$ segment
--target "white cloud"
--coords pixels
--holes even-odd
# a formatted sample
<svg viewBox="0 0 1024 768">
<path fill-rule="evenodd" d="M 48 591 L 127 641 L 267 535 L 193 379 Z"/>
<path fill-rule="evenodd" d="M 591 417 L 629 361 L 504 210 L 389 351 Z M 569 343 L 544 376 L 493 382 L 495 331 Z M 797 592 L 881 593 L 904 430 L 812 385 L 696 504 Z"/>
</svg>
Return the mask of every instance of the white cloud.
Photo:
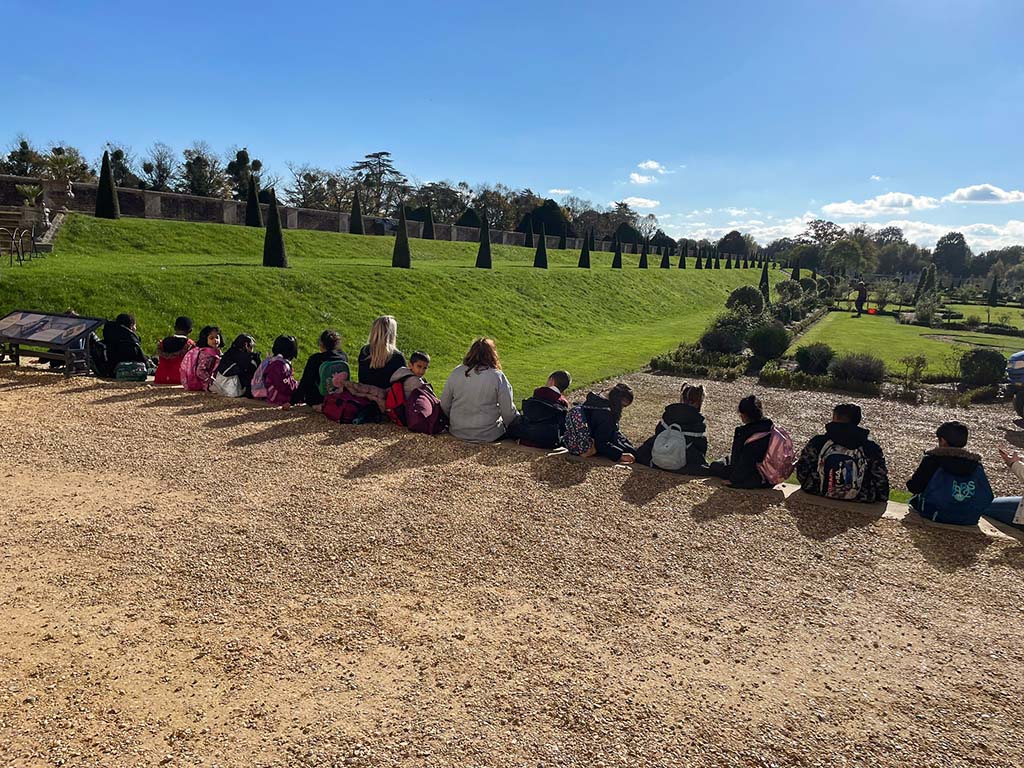
<svg viewBox="0 0 1024 768">
<path fill-rule="evenodd" d="M 689 222 L 685 224 L 668 224 L 664 227 L 668 233 L 678 237 L 715 240 L 719 239 L 732 229 L 737 229 L 741 232 L 753 236 L 760 244 L 765 245 L 779 238 L 796 236 L 803 232 L 808 222 L 818 217 L 808 210 L 801 216 L 784 219 L 778 219 L 769 224 L 753 219 L 732 221 L 725 225 L 709 226 L 703 222 Z"/>
<path fill-rule="evenodd" d="M 1008 191 L 994 185 L 985 183 L 960 188 L 942 198 L 943 202 L 966 203 L 986 203 L 1003 204 L 1024 202 L 1024 191 L 1018 190 Z"/>
<path fill-rule="evenodd" d="M 641 209 L 652 209 L 657 207 L 660 205 L 660 201 L 641 197 L 635 197 L 631 196 L 623 199 L 622 202 L 624 202 L 632 208 Z M 610 205 L 614 205 L 614 203 L 610 203 Z"/>
<path fill-rule="evenodd" d="M 640 174 L 635 172 L 631 172 L 629 177 L 630 183 L 634 184 L 643 185 L 654 183 L 658 180 L 653 176 Z"/>
<path fill-rule="evenodd" d="M 706 208 L 702 210 L 695 209 L 686 214 L 686 218 L 696 218 L 701 216 L 705 216 L 712 213 L 714 209 Z"/>
<path fill-rule="evenodd" d="M 667 214 L 661 214 L 660 217 L 661 220 L 672 218 L 674 214 L 669 213 Z"/>
<path fill-rule="evenodd" d="M 675 171 L 667 169 L 664 165 L 657 161 L 653 160 L 647 160 L 638 164 L 637 167 L 646 171 L 655 171 L 657 174 L 662 175 L 675 173 Z"/>
<path fill-rule="evenodd" d="M 896 192 L 889 192 L 864 201 L 860 203 L 849 200 L 842 202 L 830 203 L 822 206 L 822 210 L 826 215 L 841 218 L 872 218 L 883 215 L 894 215 L 905 214 L 911 211 L 925 210 L 937 207 L 940 201 L 935 198 L 926 196 L 916 196 L 908 193 Z"/>
<path fill-rule="evenodd" d="M 719 212 L 725 213 L 733 217 L 740 217 L 755 214 L 759 215 L 760 211 L 752 208 L 748 209 L 733 207 L 719 208 Z"/>
<path fill-rule="evenodd" d="M 958 226 L 946 224 L 937 224 L 908 220 L 893 220 L 879 226 L 896 226 L 901 228 L 908 240 L 924 247 L 933 247 L 938 239 L 949 232 L 956 231 L 961 232 L 972 249 L 976 253 L 991 249 L 1024 243 L 1024 220 L 1008 220 L 1005 225 L 985 223 L 976 223 Z"/>
<path fill-rule="evenodd" d="M 553 188 L 548 190 L 548 194 L 561 196 L 570 194 L 572 191 L 572 189 Z"/>
<path fill-rule="evenodd" d="M 874 174 L 870 176 L 870 180 L 873 181 L 881 181 L 882 177 L 876 174 Z"/>
</svg>

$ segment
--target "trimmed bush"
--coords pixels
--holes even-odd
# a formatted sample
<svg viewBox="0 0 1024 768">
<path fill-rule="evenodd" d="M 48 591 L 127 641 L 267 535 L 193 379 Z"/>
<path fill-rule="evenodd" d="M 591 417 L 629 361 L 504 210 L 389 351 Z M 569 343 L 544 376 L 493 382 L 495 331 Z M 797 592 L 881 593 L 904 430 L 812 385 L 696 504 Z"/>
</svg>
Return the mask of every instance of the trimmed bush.
<svg viewBox="0 0 1024 768">
<path fill-rule="evenodd" d="M 818 294 L 824 297 L 831 296 L 832 292 L 831 282 L 825 277 L 819 277 L 816 281 L 816 286 Z"/>
<path fill-rule="evenodd" d="M 979 348 L 975 348 L 966 352 L 960 359 L 960 383 L 970 389 L 992 386 L 1002 382 L 1005 376 L 1007 360 L 1002 354 L 995 350 Z"/>
<path fill-rule="evenodd" d="M 739 354 L 745 348 L 745 341 L 743 337 L 726 329 L 713 327 L 704 332 L 699 341 L 700 347 L 708 352 L 731 354 Z"/>
<path fill-rule="evenodd" d="M 559 250 L 565 250 L 567 246 L 567 233 L 568 225 L 565 223 L 563 223 L 560 233 L 558 247 Z"/>
<path fill-rule="evenodd" d="M 548 262 L 546 240 L 546 228 L 542 221 L 540 228 L 535 255 L 533 268 L 548 269 Z"/>
<path fill-rule="evenodd" d="M 482 220 L 479 214 L 472 208 L 467 208 L 455 222 L 455 226 L 474 228 L 482 228 Z"/>
<path fill-rule="evenodd" d="M 803 290 L 798 282 L 790 280 L 783 280 L 776 285 L 775 289 L 780 301 L 785 302 L 799 300 L 803 294 Z"/>
<path fill-rule="evenodd" d="M 431 206 L 430 208 L 429 203 L 426 207 L 426 215 L 423 222 L 422 233 L 422 238 L 425 239 L 434 240 L 435 238 L 434 224 Z"/>
<path fill-rule="evenodd" d="M 247 193 L 245 216 L 245 225 L 248 227 L 264 227 L 262 211 L 259 202 L 259 196 L 258 183 L 254 174 L 250 174 L 250 178 Z"/>
<path fill-rule="evenodd" d="M 788 349 L 790 342 L 790 334 L 782 324 L 778 323 L 758 327 L 749 334 L 748 345 L 755 356 L 763 360 L 772 360 L 780 358 Z"/>
<path fill-rule="evenodd" d="M 787 304 L 776 304 L 772 306 L 771 313 L 775 319 L 784 324 L 788 324 L 793 321 L 793 311 L 791 305 Z"/>
<path fill-rule="evenodd" d="M 817 282 L 814 278 L 807 277 L 799 279 L 799 284 L 805 295 L 816 295 L 818 287 Z"/>
<path fill-rule="evenodd" d="M 533 224 L 532 217 L 528 216 L 526 222 L 525 238 L 524 247 L 531 248 L 535 247 Z"/>
<path fill-rule="evenodd" d="M 826 374 L 830 364 L 835 356 L 835 351 L 827 344 L 819 342 L 798 347 L 794 356 L 800 371 L 807 374 L 816 376 Z"/>
<path fill-rule="evenodd" d="M 862 353 L 848 353 L 833 359 L 828 368 L 828 374 L 836 381 L 841 382 L 860 381 L 881 384 L 885 376 L 885 364 L 881 359 L 871 355 Z"/>
<path fill-rule="evenodd" d="M 662 256 L 660 266 L 660 268 L 665 269 L 671 269 L 670 254 L 668 248 L 662 248 Z"/>
<path fill-rule="evenodd" d="M 491 246 L 489 234 L 489 226 L 486 218 L 483 218 L 480 230 L 480 238 L 478 252 L 475 267 L 483 269 L 491 269 L 492 265 L 492 259 Z"/>
<path fill-rule="evenodd" d="M 96 218 L 119 219 L 120 215 L 120 209 L 108 151 L 104 151 L 102 159 L 101 169 L 97 191 L 95 214 Z"/>
<path fill-rule="evenodd" d="M 285 268 L 288 266 L 279 211 L 275 191 L 270 189 L 270 200 L 267 217 L 263 255 L 263 267 L 271 267 Z"/>
<path fill-rule="evenodd" d="M 753 314 L 760 314 L 764 308 L 764 298 L 759 290 L 751 286 L 742 286 L 732 291 L 726 302 L 726 308 L 731 309 L 746 308 Z"/>
<path fill-rule="evenodd" d="M 360 199 L 358 189 L 354 192 L 350 216 L 350 234 L 364 235 L 364 225 L 362 217 Z"/>
<path fill-rule="evenodd" d="M 583 238 L 583 242 L 578 263 L 578 267 L 588 269 L 590 268 L 590 255 L 591 247 L 590 243 L 592 236 L 592 232 L 590 235 L 585 234 Z"/>
<path fill-rule="evenodd" d="M 645 239 L 643 243 L 640 256 L 639 265 L 638 265 L 640 269 L 648 269 L 648 259 L 649 249 L 647 240 Z"/>
<path fill-rule="evenodd" d="M 393 252 L 392 265 L 393 268 L 402 268 L 407 269 L 411 267 L 411 257 L 405 208 L 404 203 L 400 209 L 398 228 Z"/>
<path fill-rule="evenodd" d="M 705 351 L 697 344 L 682 344 L 674 351 L 654 358 L 651 362 L 651 369 L 681 375 L 706 377 L 730 381 L 735 380 L 745 372 L 749 363 L 749 359 L 742 355 Z"/>
<path fill-rule="evenodd" d="M 763 264 L 758 289 L 762 296 L 764 304 L 767 305 L 770 301 L 770 285 L 767 260 Z"/>
<path fill-rule="evenodd" d="M 614 269 L 622 269 L 622 251 L 621 242 L 616 239 L 614 243 L 614 253 L 611 267 Z"/>
</svg>

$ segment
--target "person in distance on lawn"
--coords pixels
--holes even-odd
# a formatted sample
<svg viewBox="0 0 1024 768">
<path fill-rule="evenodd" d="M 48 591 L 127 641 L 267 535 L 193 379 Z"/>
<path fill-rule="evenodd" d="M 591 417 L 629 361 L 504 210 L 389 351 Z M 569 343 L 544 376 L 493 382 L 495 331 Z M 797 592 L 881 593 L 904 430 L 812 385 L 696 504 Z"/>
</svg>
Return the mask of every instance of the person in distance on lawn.
<svg viewBox="0 0 1024 768">
<path fill-rule="evenodd" d="M 907 489 L 914 495 L 908 503 L 911 509 L 921 515 L 936 522 L 959 525 L 976 525 L 981 515 L 988 510 L 994 498 L 979 455 L 966 449 L 969 436 L 968 427 L 960 422 L 953 421 L 941 424 L 936 431 L 938 446 L 926 452 L 919 466 L 907 483 Z"/>
<path fill-rule="evenodd" d="M 884 455 L 880 447 L 869 439 L 869 431 L 859 426 L 862 416 L 861 408 L 854 404 L 839 404 L 834 407 L 831 422 L 825 425 L 825 434 L 812 437 L 801 453 L 796 469 L 801 488 L 807 493 L 829 498 L 867 503 L 886 501 L 889 495 L 889 482 Z"/>
<path fill-rule="evenodd" d="M 625 383 L 620 382 L 614 385 L 606 395 L 593 392 L 589 392 L 582 406 L 593 444 L 594 452 L 616 462 L 631 464 L 635 462 L 636 449 L 620 429 L 620 420 L 623 409 L 632 404 L 634 397 L 632 389 Z"/>
<path fill-rule="evenodd" d="M 706 459 L 708 447 L 705 419 L 701 412 L 705 394 L 704 386 L 685 383 L 681 386 L 679 402 L 667 405 L 661 419 L 656 426 L 654 434 L 637 449 L 636 458 L 639 463 L 683 474 L 705 475 L 709 470 Z M 669 436 L 673 439 L 662 438 L 659 442 L 659 435 L 667 429 L 679 432 L 679 436 Z M 658 462 L 654 461 L 655 443 L 658 442 Z M 673 443 L 677 446 L 676 450 L 665 443 Z"/>
<path fill-rule="evenodd" d="M 531 397 L 523 401 L 521 416 L 517 427 L 520 445 L 531 447 L 551 449 L 559 447 L 565 426 L 565 418 L 570 405 L 564 394 L 571 386 L 571 376 L 567 371 L 559 370 L 550 374 L 545 386 L 535 389 Z"/>
<path fill-rule="evenodd" d="M 335 366 L 339 370 L 347 369 L 347 356 L 341 348 L 341 338 L 337 331 L 327 329 L 320 334 L 319 341 L 319 351 L 310 356 L 306 363 L 298 386 L 292 394 L 291 404 L 295 405 L 304 403 L 311 406 L 322 405 L 325 393 L 322 393 L 322 366 L 326 363 L 345 363 L 345 366 Z M 335 371 L 327 370 L 333 367 L 329 366 L 323 373 L 333 375 Z"/>
<path fill-rule="evenodd" d="M 726 484 L 740 489 L 753 489 L 769 487 L 757 466 L 765 457 L 774 425 L 772 421 L 764 417 L 762 403 L 755 395 L 749 395 L 739 401 L 738 412 L 742 424 L 735 429 L 730 455 L 710 464 L 710 474 L 726 480 Z"/>
<path fill-rule="evenodd" d="M 448 377 L 441 398 L 441 408 L 448 417 L 450 434 L 464 441 L 482 443 L 499 441 L 516 421 L 519 415 L 514 403 L 512 386 L 504 375 L 494 340 L 487 338 L 478 338 L 472 344 L 460 365 L 456 367 Z"/>
<path fill-rule="evenodd" d="M 182 359 L 197 344 L 189 337 L 193 328 L 192 320 L 184 315 L 175 319 L 174 334 L 166 337 L 158 343 L 157 351 L 158 361 L 154 379 L 155 384 L 181 384 L 180 370 Z"/>
<path fill-rule="evenodd" d="M 868 297 L 867 285 L 863 281 L 859 281 L 857 285 L 857 295 L 855 300 L 856 312 L 856 317 L 860 317 L 863 313 L 863 309 Z"/>
</svg>

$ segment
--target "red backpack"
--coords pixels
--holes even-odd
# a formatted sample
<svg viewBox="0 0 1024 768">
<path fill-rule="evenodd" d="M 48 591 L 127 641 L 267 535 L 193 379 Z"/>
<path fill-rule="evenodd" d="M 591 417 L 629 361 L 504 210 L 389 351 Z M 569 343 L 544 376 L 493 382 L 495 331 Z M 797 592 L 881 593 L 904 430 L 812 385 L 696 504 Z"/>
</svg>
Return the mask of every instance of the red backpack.
<svg viewBox="0 0 1024 768">
<path fill-rule="evenodd" d="M 336 422 L 345 424 L 353 423 L 360 414 L 371 405 L 371 400 L 351 394 L 346 390 L 329 394 L 324 400 L 322 411 L 324 416 Z"/>
<path fill-rule="evenodd" d="M 388 388 L 385 401 L 386 413 L 392 422 L 399 426 L 403 427 L 407 426 L 406 410 L 406 400 L 404 390 L 404 381 L 415 374 L 409 374 L 394 382 Z"/>
</svg>

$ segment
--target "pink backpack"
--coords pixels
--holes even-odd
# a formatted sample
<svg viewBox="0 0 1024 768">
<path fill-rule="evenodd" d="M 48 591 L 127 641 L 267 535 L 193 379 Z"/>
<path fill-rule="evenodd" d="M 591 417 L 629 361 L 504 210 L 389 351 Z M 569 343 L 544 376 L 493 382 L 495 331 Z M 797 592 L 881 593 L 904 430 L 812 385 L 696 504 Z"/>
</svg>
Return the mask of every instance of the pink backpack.
<svg viewBox="0 0 1024 768">
<path fill-rule="evenodd" d="M 275 356 L 269 354 L 260 364 L 255 372 L 251 381 L 251 392 L 254 399 L 265 399 L 268 395 L 268 391 L 266 383 L 266 374 L 267 368 Z"/>
<path fill-rule="evenodd" d="M 768 436 L 769 443 L 763 460 L 757 464 L 757 469 L 766 482 L 773 486 L 786 481 L 790 476 L 795 468 L 796 458 L 792 440 L 788 432 L 782 427 L 775 425 L 770 432 L 757 433 L 746 440 L 745 445 Z"/>
<path fill-rule="evenodd" d="M 220 354 L 218 350 L 208 347 L 192 347 L 181 360 L 180 373 L 182 386 L 188 391 L 208 391 L 212 379 L 219 363 Z"/>
</svg>

